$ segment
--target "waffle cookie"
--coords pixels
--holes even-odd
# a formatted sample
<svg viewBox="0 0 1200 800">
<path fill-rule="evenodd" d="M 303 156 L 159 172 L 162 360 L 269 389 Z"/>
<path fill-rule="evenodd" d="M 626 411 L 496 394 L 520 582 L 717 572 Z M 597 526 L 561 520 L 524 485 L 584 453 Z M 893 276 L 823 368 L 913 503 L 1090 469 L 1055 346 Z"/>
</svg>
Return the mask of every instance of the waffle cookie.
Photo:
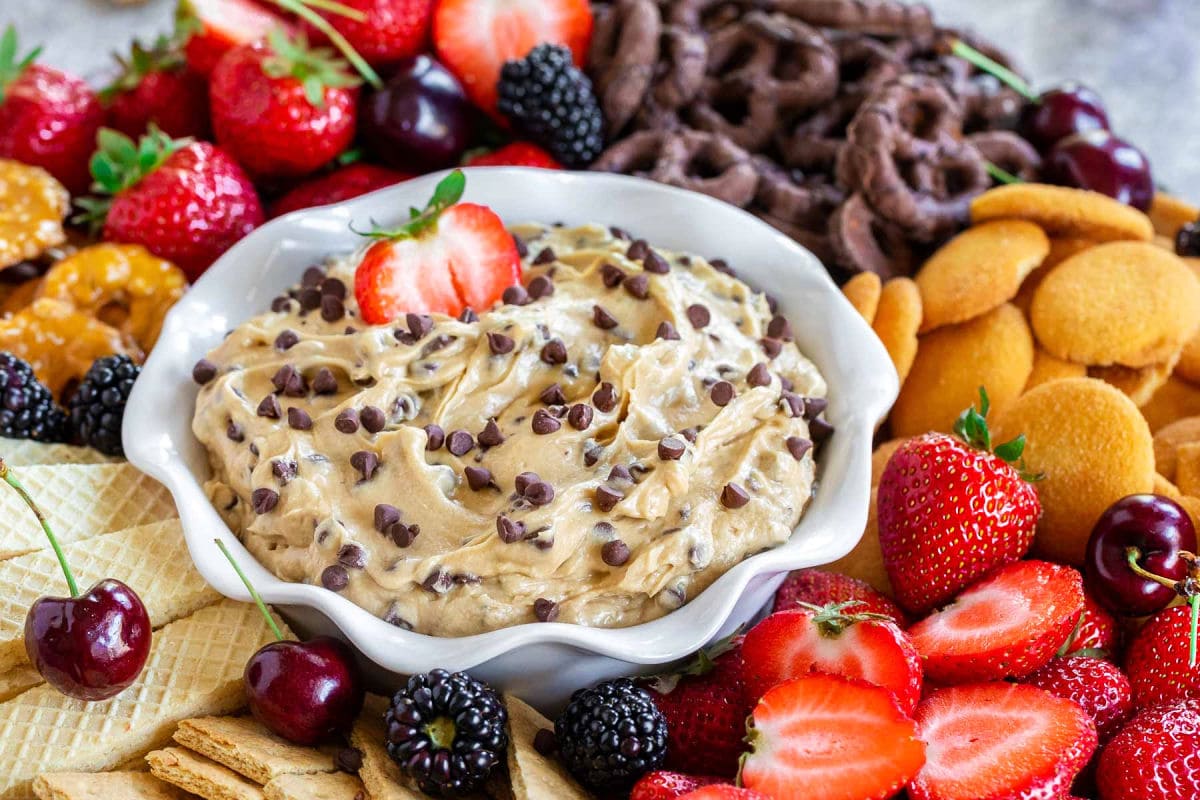
<svg viewBox="0 0 1200 800">
<path fill-rule="evenodd" d="M 16 439 L 0 438 L 0 456 L 10 467 L 19 467 L 39 465 L 121 463 L 121 459 L 101 453 L 93 448 L 54 443 L 45 443 L 27 439 Z"/>
<path fill-rule="evenodd" d="M 271 733 L 251 717 L 213 717 L 209 716 L 182 721 L 173 738 L 176 742 L 199 754 L 219 763 L 260 784 L 266 784 L 279 776 L 292 774 L 303 775 L 334 772 L 336 768 L 332 754 L 318 749 L 295 745 Z"/>
<path fill-rule="evenodd" d="M 93 774 L 85 773 L 52 773 L 39 776 L 33 783 L 33 792 L 39 800 L 187 800 L 193 796 L 186 792 L 162 781 L 148 773 L 123 771 Z"/>
</svg>

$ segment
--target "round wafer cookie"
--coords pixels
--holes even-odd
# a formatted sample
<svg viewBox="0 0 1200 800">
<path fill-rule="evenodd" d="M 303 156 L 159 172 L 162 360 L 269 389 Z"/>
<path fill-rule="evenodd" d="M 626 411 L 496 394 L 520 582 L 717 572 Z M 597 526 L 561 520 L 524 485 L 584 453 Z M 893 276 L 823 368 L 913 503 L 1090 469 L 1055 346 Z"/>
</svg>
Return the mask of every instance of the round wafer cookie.
<svg viewBox="0 0 1200 800">
<path fill-rule="evenodd" d="M 1026 392 L 1044 383 L 1054 380 L 1070 377 L 1083 377 L 1087 375 L 1087 369 L 1084 365 L 1060 359 L 1048 353 L 1042 347 L 1035 345 L 1033 367 L 1025 387 Z"/>
<path fill-rule="evenodd" d="M 1114 242 L 1090 248 L 1064 261 L 1045 278 L 1035 294 L 1029 314 L 1039 343 L 1054 356 L 1089 365 L 1142 367 L 1171 361 L 1196 331 L 1200 320 L 1200 281 L 1179 258 L 1150 244 L 1135 242 Z"/>
<path fill-rule="evenodd" d="M 986 388 L 994 411 L 1000 413 L 1017 398 L 1025 386 L 1033 367 L 1033 338 L 1024 317 L 1014 305 L 1005 304 L 982 316 L 964 323 L 939 329 L 922 337 L 916 359 L 891 414 L 892 434 L 899 437 L 912 436 L 931 431 L 950 431 L 959 414 L 978 400 L 980 386 Z"/>
<path fill-rule="evenodd" d="M 970 208 L 972 222 L 976 224 L 997 219 L 1023 219 L 1037 224 L 1050 236 L 1080 237 L 1103 242 L 1121 240 L 1151 241 L 1154 232 L 1149 218 L 1140 211 L 1100 193 L 1046 184 L 1020 183 L 1005 185 L 988 190 L 974 199 Z"/>
<path fill-rule="evenodd" d="M 1157 191 L 1153 198 L 1148 214 L 1156 234 L 1169 238 L 1173 241 L 1179 230 L 1184 224 L 1200 219 L 1200 209 L 1184 200 L 1178 197 Z"/>
<path fill-rule="evenodd" d="M 1170 361 L 1137 368 L 1115 365 L 1100 367 L 1095 366 L 1087 368 L 1087 374 L 1091 377 L 1103 380 L 1126 394 L 1139 408 L 1149 402 L 1152 397 L 1166 382 L 1171 375 L 1178 357 Z"/>
<path fill-rule="evenodd" d="M 1081 563 L 1093 524 L 1108 506 L 1125 495 L 1152 491 L 1155 473 L 1153 442 L 1149 429 L 1134 403 L 1123 393 L 1102 381 L 1090 378 L 1067 378 L 1043 384 L 1018 399 L 998 417 L 993 440 L 1005 441 L 1022 434 L 1026 435 L 1025 461 L 1028 471 L 1044 473 L 1044 478 L 1035 485 L 1044 510 L 1035 539 L 1034 550 L 1045 558 L 1076 564 Z"/>
<path fill-rule="evenodd" d="M 1069 237 L 1054 237 L 1049 240 L 1049 251 L 1039 267 L 1032 272 L 1023 282 L 1013 302 L 1028 316 L 1034 294 L 1043 281 L 1058 264 L 1070 257 L 1097 244 L 1094 240 Z"/>
<path fill-rule="evenodd" d="M 872 487 L 876 487 L 878 484 L 883 471 L 891 457 L 899 447 L 908 440 L 905 438 L 896 438 L 884 442 L 875 449 L 872 455 L 871 482 Z"/>
<path fill-rule="evenodd" d="M 1178 501 L 1183 495 L 1179 488 L 1161 474 L 1156 473 L 1154 477 L 1153 488 L 1153 493 L 1171 498 Z"/>
<path fill-rule="evenodd" d="M 1017 293 L 1023 282 L 1043 261 L 1049 252 L 1050 243 L 1044 232 L 1034 224 L 1019 220 L 998 220 L 973 227 L 956 236 L 936 251 L 925 263 L 915 279 L 921 294 L 923 312 L 922 333 L 974 318 L 1012 299 Z"/>
<path fill-rule="evenodd" d="M 882 283 L 878 274 L 871 272 L 862 272 L 853 277 L 842 286 L 843 293 L 855 309 L 866 321 L 869 325 L 873 324 L 877 311 L 881 295 Z"/>
<path fill-rule="evenodd" d="M 1157 431 L 1179 419 L 1194 416 L 1200 416 L 1200 388 L 1173 375 L 1164 384 L 1140 410 L 1152 431 Z"/>
<path fill-rule="evenodd" d="M 1194 384 L 1200 384 L 1200 330 L 1184 345 L 1174 372 L 1175 375 Z"/>
<path fill-rule="evenodd" d="M 1200 415 L 1176 420 L 1156 431 L 1153 437 L 1156 471 L 1169 480 L 1174 481 L 1176 476 L 1177 450 L 1182 444 L 1200 442 Z"/>
<path fill-rule="evenodd" d="M 915 283 L 910 278 L 894 278 L 883 285 L 872 327 L 886 348 L 898 373 L 900 383 L 904 385 L 918 351 L 917 332 L 921 323 L 922 311 L 920 293 Z"/>
</svg>

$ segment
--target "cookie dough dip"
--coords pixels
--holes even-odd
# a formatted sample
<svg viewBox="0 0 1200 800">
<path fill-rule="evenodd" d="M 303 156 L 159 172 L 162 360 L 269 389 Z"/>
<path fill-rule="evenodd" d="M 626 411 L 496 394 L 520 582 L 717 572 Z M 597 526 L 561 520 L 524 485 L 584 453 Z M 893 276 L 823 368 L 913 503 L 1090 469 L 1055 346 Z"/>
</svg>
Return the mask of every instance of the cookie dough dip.
<svg viewBox="0 0 1200 800">
<path fill-rule="evenodd" d="M 405 315 L 389 325 L 365 325 L 351 290 L 361 253 L 307 271 L 301 285 L 273 302 L 271 311 L 244 322 L 197 366 L 198 396 L 192 430 L 208 450 L 214 475 L 206 487 L 215 505 L 255 557 L 282 579 L 324 585 L 397 626 L 439 636 L 467 635 L 540 620 L 617 628 L 649 621 L 679 607 L 744 558 L 787 541 L 814 491 L 814 444 L 833 431 L 822 417 L 826 382 L 793 341 L 787 321 L 720 263 L 662 250 L 596 224 L 575 228 L 521 226 L 513 230 L 523 262 L 523 285 L 505 290 L 504 301 L 477 316 Z"/>
</svg>

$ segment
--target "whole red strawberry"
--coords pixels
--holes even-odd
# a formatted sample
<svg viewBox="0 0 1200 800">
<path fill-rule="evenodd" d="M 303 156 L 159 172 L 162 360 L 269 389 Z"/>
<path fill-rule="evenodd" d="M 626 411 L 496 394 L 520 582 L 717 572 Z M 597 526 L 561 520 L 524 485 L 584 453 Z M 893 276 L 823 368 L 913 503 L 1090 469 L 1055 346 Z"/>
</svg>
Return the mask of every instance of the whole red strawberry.
<svg viewBox="0 0 1200 800">
<path fill-rule="evenodd" d="M 371 66 L 385 67 L 424 52 L 428 43 L 434 0 L 342 0 L 342 4 L 361 13 L 359 18 L 329 11 L 317 10 Z M 309 29 L 315 40 L 323 40 L 323 36 L 314 29 Z"/>
<path fill-rule="evenodd" d="M 707 652 L 703 651 L 682 672 L 653 679 L 646 687 L 668 723 L 669 737 L 665 768 L 691 774 L 705 774 L 731 778 L 737 774 L 739 758 L 745 750 L 746 721 L 757 698 L 748 697 L 744 689 L 744 662 L 739 639 L 719 643 Z"/>
<path fill-rule="evenodd" d="M 1115 617 L 1099 604 L 1087 590 L 1085 585 L 1083 612 L 1075 629 L 1059 649 L 1058 655 L 1068 655 L 1084 651 L 1091 655 L 1101 655 L 1108 658 L 1114 658 L 1119 655 L 1120 641 L 1120 631 Z"/>
<path fill-rule="evenodd" d="M 41 48 L 19 58 L 16 30 L 11 24 L 0 37 L 0 156 L 46 169 L 73 194 L 84 192 L 90 183 L 88 160 L 95 148 L 97 132 L 104 122 L 104 112 L 96 93 L 82 80 L 50 67 L 34 63 Z"/>
<path fill-rule="evenodd" d="M 1100 755 L 1097 776 L 1101 800 L 1194 800 L 1200 796 L 1200 712 L 1200 698 L 1193 697 L 1154 707 L 1138 714 L 1114 737 Z"/>
<path fill-rule="evenodd" d="M 842 574 L 816 569 L 803 569 L 791 573 L 775 594 L 773 610 L 778 611 L 791 609 L 800 603 L 822 606 L 857 601 L 857 605 L 849 608 L 850 614 L 873 613 L 890 617 L 903 628 L 908 622 L 903 611 L 889 598 L 864 581 Z"/>
<path fill-rule="evenodd" d="M 1134 711 L 1129 679 L 1112 663 L 1088 656 L 1054 657 L 1044 666 L 1019 681 L 1037 687 L 1078 704 L 1092 717 L 1096 725 L 1099 741 L 1102 745 L 1110 739 Z"/>
<path fill-rule="evenodd" d="M 1036 490 L 1014 463 L 1019 462 L 1024 446 L 1023 436 L 993 448 L 986 421 L 989 400 L 981 388 L 980 409 L 966 409 L 955 425 L 956 437 L 934 432 L 909 439 L 896 450 L 881 475 L 877 504 L 880 543 L 885 567 L 900 605 L 915 615 L 923 614 L 951 600 L 961 590 L 995 568 L 1022 558 L 1030 548 L 1041 509 Z"/>
<path fill-rule="evenodd" d="M 212 119 L 217 142 L 255 176 L 290 176 L 307 174 L 330 162 L 349 147 L 356 129 L 357 78 L 352 75 L 347 64 L 326 48 L 310 49 L 303 35 L 291 37 L 277 29 L 265 40 L 238 47 L 225 54 L 212 73 L 210 88 Z"/>
<path fill-rule="evenodd" d="M 294 211 L 344 201 L 383 188 L 408 179 L 413 176 L 373 164 L 355 163 L 307 180 L 277 199 L 271 207 L 270 214 L 272 218 Z"/>
<path fill-rule="evenodd" d="M 106 240 L 138 244 L 181 267 L 191 281 L 197 279 L 218 256 L 264 221 L 262 206 L 248 177 L 226 153 L 209 143 L 174 140 L 154 128 L 135 145 L 130 138 L 110 129 L 102 129 L 98 137 L 100 148 L 92 162 L 97 185 L 106 197 L 81 199 L 80 203 L 94 222 L 103 221 L 103 235 Z"/>
<path fill-rule="evenodd" d="M 160 37 L 151 48 L 134 41 L 129 58 L 118 58 L 122 73 L 99 94 L 107 109 L 109 126 L 131 137 L 137 137 L 144 133 L 152 122 L 168 135 L 179 138 L 186 137 L 206 138 L 210 129 L 208 111 L 208 87 L 203 77 L 189 69 L 180 50 L 164 37 Z"/>
<path fill-rule="evenodd" d="M 465 166 L 518 166 L 537 167 L 549 169 L 562 169 L 562 165 L 557 162 L 551 155 L 541 148 L 529 142 L 517 141 L 506 145 L 491 152 L 482 153 L 472 156 L 465 162 Z"/>
<path fill-rule="evenodd" d="M 648 773 L 638 780 L 631 791 L 629 800 L 672 800 L 688 794 L 702 787 L 723 782 L 723 779 L 711 776 L 696 776 L 675 772 L 659 770 Z"/>
<path fill-rule="evenodd" d="M 1186 697 L 1200 696 L 1200 668 L 1190 664 L 1190 646 L 1192 634 L 1190 606 L 1175 606 L 1160 612 L 1142 627 L 1130 642 L 1125 658 L 1125 667 L 1133 689 L 1134 701 L 1139 708 L 1146 708 L 1155 704 L 1177 700 Z"/>
</svg>

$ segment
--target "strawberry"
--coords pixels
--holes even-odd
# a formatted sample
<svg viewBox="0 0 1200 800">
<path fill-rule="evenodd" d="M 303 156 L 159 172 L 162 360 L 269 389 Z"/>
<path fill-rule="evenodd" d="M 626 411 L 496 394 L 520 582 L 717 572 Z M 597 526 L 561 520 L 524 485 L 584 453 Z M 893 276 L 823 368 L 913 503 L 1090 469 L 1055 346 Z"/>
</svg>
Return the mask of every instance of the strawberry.
<svg viewBox="0 0 1200 800">
<path fill-rule="evenodd" d="M 1141 708 L 1190 696 L 1200 696 L 1200 669 L 1190 665 L 1189 648 L 1191 633 L 1190 607 L 1185 605 L 1168 608 L 1156 615 L 1135 634 L 1125 655 L 1125 669 L 1132 686 L 1135 704 Z"/>
<path fill-rule="evenodd" d="M 269 216 L 273 218 L 297 210 L 335 203 L 363 195 L 408 179 L 413 176 L 383 167 L 364 163 L 355 163 L 305 181 L 292 189 L 275 201 L 271 208 Z"/>
<path fill-rule="evenodd" d="M 366 251 L 355 275 L 355 294 L 363 319 L 370 324 L 383 324 L 407 312 L 439 312 L 456 316 L 466 308 L 484 310 L 496 302 L 506 288 L 520 281 L 521 265 L 514 239 L 491 208 L 459 201 L 465 187 L 464 173 L 456 170 L 442 180 L 425 210 L 394 230 L 378 230 L 365 234 L 379 240 Z"/>
<path fill-rule="evenodd" d="M 928 760 L 908 789 L 910 800 L 1029 800 L 1063 797 L 1075 776 L 1087 763 L 1097 744 L 1095 727 L 1088 715 L 1075 703 L 1030 686 L 996 682 L 968 685 L 941 689 L 922 702 L 915 714 L 921 738 L 926 744 Z"/>
<path fill-rule="evenodd" d="M 993 448 L 986 420 L 989 399 L 981 388 L 980 410 L 966 409 L 954 427 L 958 438 L 934 432 L 905 441 L 893 454 L 880 477 L 877 505 L 880 543 L 885 566 L 899 604 L 913 614 L 921 615 L 947 602 L 968 585 L 995 568 L 1022 558 L 1030 548 L 1041 509 L 1036 491 L 1019 468 L 1011 465 L 1019 460 L 1024 447 L 1023 436 Z"/>
<path fill-rule="evenodd" d="M 464 166 L 518 166 L 537 167 L 549 169 L 562 169 L 562 167 L 551 155 L 541 148 L 529 142 L 516 141 L 490 152 L 479 153 L 468 158 Z"/>
<path fill-rule="evenodd" d="M 730 779 L 737 774 L 739 759 L 745 750 L 744 741 L 746 722 L 757 696 L 748 696 L 745 690 L 744 663 L 741 640 L 726 640 L 701 653 L 682 672 L 653 678 L 644 686 L 667 721 L 670 737 L 665 767 L 685 773 L 711 774 Z"/>
<path fill-rule="evenodd" d="M 1040 561 L 1020 561 L 1001 568 L 961 593 L 952 604 L 909 627 L 908 633 L 921 656 L 928 679 L 944 685 L 1025 676 L 1047 663 L 1077 622 L 1083 606 L 1082 577 L 1073 568 Z"/>
<path fill-rule="evenodd" d="M 186 137 L 207 138 L 210 127 L 208 112 L 208 87 L 203 77 L 189 69 L 179 49 L 167 37 L 160 37 L 150 48 L 134 41 L 129 57 L 117 59 L 122 71 L 118 77 L 99 94 L 107 108 L 108 126 L 133 138 L 145 133 L 151 123 L 172 137 Z"/>
<path fill-rule="evenodd" d="M 772 797 L 754 790 L 735 786 L 731 784 L 714 784 L 702 788 L 682 796 L 681 800 L 775 800 Z"/>
<path fill-rule="evenodd" d="M 326 164 L 348 148 L 354 136 L 357 117 L 357 77 L 351 74 L 347 63 L 324 48 L 310 49 L 304 36 L 290 38 L 281 31 L 272 31 L 265 40 L 234 48 L 223 57 L 211 74 L 210 93 L 213 125 L 217 141 L 246 168 L 257 176 L 286 176 L 306 174 Z"/>
<path fill-rule="evenodd" d="M 1193 697 L 1154 707 L 1140 713 L 1121 729 L 1100 754 L 1097 772 L 1097 782 L 1102 800 L 1194 800 L 1200 796 L 1200 770 L 1196 766 L 1200 761 L 1200 698 Z"/>
<path fill-rule="evenodd" d="M 1088 654 L 1104 657 L 1112 657 L 1118 654 L 1120 639 L 1120 631 L 1115 617 L 1096 601 L 1085 587 L 1083 612 L 1076 627 L 1059 648 L 1058 655 L 1067 655 L 1084 651 Z"/>
<path fill-rule="evenodd" d="M 889 617 L 903 628 L 907 625 L 907 619 L 903 611 L 889 598 L 864 581 L 842 574 L 816 569 L 805 569 L 792 572 L 776 592 L 773 607 L 776 611 L 789 609 L 799 603 L 821 606 L 858 600 L 858 604 L 852 607 L 853 613 L 874 613 Z"/>
<path fill-rule="evenodd" d="M 201 75 L 209 76 L 222 56 L 231 49 L 263 39 L 271 31 L 277 29 L 290 29 L 290 23 L 261 4 L 248 0 L 180 0 L 176 12 L 176 38 L 183 43 L 187 61 L 192 70 Z"/>
<path fill-rule="evenodd" d="M 19 58 L 16 29 L 10 24 L 0 36 L 0 156 L 46 169 L 73 194 L 84 192 L 89 185 L 88 160 L 95 147 L 96 135 L 104 120 L 104 113 L 98 97 L 84 81 L 53 68 L 35 63 L 40 47 Z"/>
<path fill-rule="evenodd" d="M 497 86 L 501 68 L 506 61 L 522 58 L 539 43 L 562 44 L 571 49 L 576 65 L 583 66 L 592 31 L 593 19 L 588 0 L 438 0 L 434 11 L 433 40 L 439 60 L 458 77 L 471 100 L 486 111 L 494 112 L 497 99 Z"/>
<path fill-rule="evenodd" d="M 910 714 L 920 698 L 922 683 L 920 657 L 905 633 L 888 618 L 858 613 L 847 603 L 821 607 L 811 606 L 773 613 L 749 631 L 743 645 L 747 689 L 751 696 L 760 696 L 779 683 L 814 672 L 831 674 L 880 686 L 893 693 L 901 709 Z"/>
<path fill-rule="evenodd" d="M 705 786 L 722 782 L 721 778 L 706 776 L 696 776 L 661 770 L 648 773 L 638 780 L 631 792 L 628 800 L 674 800 Z"/>
<path fill-rule="evenodd" d="M 740 782 L 777 800 L 881 800 L 891 797 L 917 774 L 925 760 L 925 747 L 917 737 L 916 724 L 900 710 L 892 694 L 881 688 L 832 676 L 816 674 L 779 684 L 764 695 L 755 708 L 748 738 L 754 751 L 743 760 Z"/>
<path fill-rule="evenodd" d="M 1133 712 L 1132 691 L 1129 680 L 1121 670 L 1112 663 L 1097 658 L 1085 656 L 1053 657 L 1047 664 L 1022 679 L 1021 683 L 1042 689 L 1055 695 L 1075 702 L 1091 716 L 1096 725 L 1100 743 L 1105 744 Z"/>
<path fill-rule="evenodd" d="M 360 13 L 357 18 L 314 7 L 318 13 L 327 20 L 371 66 L 388 67 L 425 51 L 429 36 L 434 0 L 341 0 L 343 5 Z M 315 40 L 324 41 L 323 35 L 314 28 L 310 30 Z"/>
<path fill-rule="evenodd" d="M 238 165 L 220 149 L 208 143 L 173 140 L 154 128 L 136 144 L 129 138 L 111 129 L 102 129 L 98 136 L 100 149 L 91 161 L 97 188 L 107 197 L 80 199 L 79 203 L 93 223 L 102 220 L 105 240 L 139 244 L 182 268 L 190 280 L 196 280 L 219 255 L 264 221 L 263 210 L 250 180 Z"/>
</svg>

